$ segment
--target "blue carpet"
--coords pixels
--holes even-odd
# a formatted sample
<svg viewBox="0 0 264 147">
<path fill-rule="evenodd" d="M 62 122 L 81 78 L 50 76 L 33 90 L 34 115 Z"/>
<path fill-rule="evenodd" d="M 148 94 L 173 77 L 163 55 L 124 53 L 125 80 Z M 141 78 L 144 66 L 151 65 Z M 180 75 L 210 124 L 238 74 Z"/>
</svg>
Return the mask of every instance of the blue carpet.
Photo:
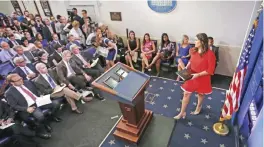
<svg viewBox="0 0 264 147">
<path fill-rule="evenodd" d="M 205 96 L 202 110 L 200 115 L 194 116 L 189 115 L 192 110 L 193 112 L 197 104 L 197 95 L 193 94 L 187 109 L 187 115 L 185 120 L 181 120 L 177 121 L 176 125 L 173 131 L 169 145 L 171 147 L 235 147 L 235 142 L 234 131 L 231 130 L 228 136 L 223 137 L 218 135 L 213 132 L 212 127 L 214 123 L 218 121 L 220 114 L 221 109 L 223 105 L 225 98 L 225 90 L 214 88 L 212 94 Z M 173 117 L 180 112 L 181 102 L 183 92 L 180 87 L 181 83 L 176 81 L 157 77 L 152 77 L 147 89 L 145 92 L 145 107 L 155 113 L 168 117 Z M 113 137 L 113 133 L 115 129 L 113 129 L 103 142 L 101 147 L 135 147 L 136 145 L 126 143 L 121 140 L 118 140 Z"/>
</svg>

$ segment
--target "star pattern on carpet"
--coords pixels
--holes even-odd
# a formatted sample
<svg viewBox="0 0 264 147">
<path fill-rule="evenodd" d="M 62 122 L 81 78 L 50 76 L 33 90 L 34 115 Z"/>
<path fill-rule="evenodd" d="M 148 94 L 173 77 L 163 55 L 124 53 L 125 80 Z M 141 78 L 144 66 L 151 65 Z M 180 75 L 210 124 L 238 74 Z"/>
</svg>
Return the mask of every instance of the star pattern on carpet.
<svg viewBox="0 0 264 147">
<path fill-rule="evenodd" d="M 208 100 L 212 100 L 212 97 L 208 97 Z"/>
<path fill-rule="evenodd" d="M 176 111 L 180 112 L 181 108 L 177 108 Z"/>
<path fill-rule="evenodd" d="M 201 143 L 205 144 L 209 142 L 205 139 L 201 138 Z"/>
<path fill-rule="evenodd" d="M 163 87 L 158 88 L 161 90 L 163 90 Z"/>
<path fill-rule="evenodd" d="M 212 108 L 211 105 L 206 105 L 207 110 L 208 109 L 211 109 Z"/>
<path fill-rule="evenodd" d="M 195 97 L 198 97 L 198 94 L 195 94 Z"/>
<path fill-rule="evenodd" d="M 210 115 L 208 114 L 206 115 L 205 116 L 206 119 L 210 119 Z"/>
<path fill-rule="evenodd" d="M 175 83 L 174 83 L 175 86 L 179 84 Z"/>
<path fill-rule="evenodd" d="M 153 101 L 149 103 L 152 105 L 155 105 L 155 101 Z"/>
<path fill-rule="evenodd" d="M 147 91 L 143 92 L 146 94 L 149 92 Z"/>
<path fill-rule="evenodd" d="M 187 125 L 191 127 L 193 124 L 190 120 Z"/>
<path fill-rule="evenodd" d="M 188 139 L 192 137 L 188 134 L 184 134 L 184 138 L 188 140 Z"/>
<path fill-rule="evenodd" d="M 225 92 L 221 92 L 222 95 L 225 95 L 227 93 Z"/>
<path fill-rule="evenodd" d="M 114 144 L 115 144 L 115 140 L 110 140 L 109 142 L 110 146 Z"/>
<path fill-rule="evenodd" d="M 129 145 L 125 145 L 125 147 L 129 147 Z"/>
<path fill-rule="evenodd" d="M 195 102 L 193 102 L 193 105 L 196 106 L 198 104 Z"/>
<path fill-rule="evenodd" d="M 241 135 L 240 134 L 239 138 L 242 142 L 244 139 L 245 138 Z"/>
<path fill-rule="evenodd" d="M 167 108 L 169 106 L 166 104 L 162 106 L 165 108 Z"/>
<path fill-rule="evenodd" d="M 167 81 L 163 81 L 163 83 L 167 83 Z"/>
<path fill-rule="evenodd" d="M 224 144 L 220 144 L 219 147 L 225 147 L 225 145 Z"/>
<path fill-rule="evenodd" d="M 221 100 L 222 103 L 226 102 L 224 101 L 226 100 Z"/>
<path fill-rule="evenodd" d="M 155 94 L 156 97 L 159 97 L 161 95 L 159 94 Z"/>
<path fill-rule="evenodd" d="M 203 126 L 203 129 L 206 131 L 210 130 L 209 129 L 209 127 L 207 126 Z"/>
<path fill-rule="evenodd" d="M 167 97 L 168 100 L 172 100 L 171 99 L 170 95 L 169 97 Z"/>
<path fill-rule="evenodd" d="M 149 85 L 149 87 L 152 87 L 152 85 Z"/>
<path fill-rule="evenodd" d="M 153 79 L 153 81 L 156 81 L 156 79 Z"/>
<path fill-rule="evenodd" d="M 172 89 L 171 88 L 171 92 L 174 92 L 176 90 Z"/>
</svg>

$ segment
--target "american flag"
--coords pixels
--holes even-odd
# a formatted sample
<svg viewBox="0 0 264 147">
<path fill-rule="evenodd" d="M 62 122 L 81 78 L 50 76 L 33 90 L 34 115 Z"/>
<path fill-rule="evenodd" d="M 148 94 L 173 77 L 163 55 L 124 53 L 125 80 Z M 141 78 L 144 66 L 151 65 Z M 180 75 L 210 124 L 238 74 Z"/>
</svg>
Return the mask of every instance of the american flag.
<svg viewBox="0 0 264 147">
<path fill-rule="evenodd" d="M 226 99 L 221 112 L 220 121 L 226 120 L 227 119 L 231 119 L 233 112 L 238 110 L 239 104 L 239 100 L 244 80 L 247 70 L 249 60 L 249 56 L 251 51 L 252 44 L 254 37 L 255 31 L 255 27 L 253 26 L 248 37 L 246 41 L 239 60 L 239 63 L 233 76 L 233 78 L 229 88 L 226 93 Z"/>
</svg>

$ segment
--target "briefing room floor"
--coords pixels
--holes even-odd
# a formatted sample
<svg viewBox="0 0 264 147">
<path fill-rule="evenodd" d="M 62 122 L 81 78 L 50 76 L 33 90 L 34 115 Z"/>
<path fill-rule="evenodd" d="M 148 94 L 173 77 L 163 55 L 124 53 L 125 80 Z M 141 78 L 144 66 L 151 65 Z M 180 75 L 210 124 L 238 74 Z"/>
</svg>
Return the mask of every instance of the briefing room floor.
<svg viewBox="0 0 264 147">
<path fill-rule="evenodd" d="M 121 113 L 120 113 L 118 104 L 114 100 L 107 99 L 104 101 L 95 100 L 89 103 L 85 104 L 78 103 L 78 105 L 85 113 L 81 115 L 72 114 L 68 105 L 62 108 L 63 109 L 60 113 L 60 117 L 64 120 L 59 123 L 52 123 L 53 131 L 52 135 L 52 139 L 46 140 L 36 139 L 41 143 L 43 147 L 98 147 L 101 142 L 105 137 L 119 118 Z M 230 83 L 233 78 L 219 75 L 214 75 L 212 79 L 212 83 L 213 87 L 223 88 L 224 89 L 228 89 Z M 166 78 L 175 79 L 176 76 L 174 72 L 167 73 L 165 71 L 161 76 Z M 117 118 L 111 119 L 111 117 L 118 116 Z M 149 74 L 154 75 L 154 72 Z"/>
</svg>

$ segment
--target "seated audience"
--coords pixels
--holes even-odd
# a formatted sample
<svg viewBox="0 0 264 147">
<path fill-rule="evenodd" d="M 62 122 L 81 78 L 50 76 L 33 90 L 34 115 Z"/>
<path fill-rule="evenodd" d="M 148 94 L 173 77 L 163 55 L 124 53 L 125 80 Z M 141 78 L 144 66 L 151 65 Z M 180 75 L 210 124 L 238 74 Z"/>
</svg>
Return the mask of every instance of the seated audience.
<svg viewBox="0 0 264 147">
<path fill-rule="evenodd" d="M 54 23 L 50 23 L 50 20 L 46 18 L 47 19 L 44 19 L 45 26 L 42 28 L 42 31 L 44 39 L 45 39 L 49 42 L 52 41 L 52 35 L 55 34 L 56 34 L 55 28 L 55 24 Z"/>
<path fill-rule="evenodd" d="M 85 37 L 80 28 L 80 26 L 79 22 L 75 20 L 75 21 L 72 22 L 72 24 L 73 28 L 70 30 L 69 35 L 73 35 L 75 41 L 78 41 L 78 43 L 84 46 L 85 46 Z"/>
<path fill-rule="evenodd" d="M 73 112 L 79 114 L 83 113 L 82 111 L 78 109 L 76 105 L 74 100 L 78 100 L 81 99 L 87 102 L 91 101 L 92 99 L 92 97 L 83 97 L 67 87 L 67 86 L 62 89 L 61 91 L 55 92 L 55 90 L 62 86 L 66 85 L 65 84 L 60 82 L 59 78 L 56 72 L 52 72 L 52 70 L 48 70 L 44 63 L 37 63 L 36 66 L 36 68 L 40 74 L 39 75 L 34 81 L 37 88 L 43 95 L 51 94 L 51 98 L 54 99 L 59 98 L 65 96 L 65 97 L 67 101 L 70 105 L 72 109 Z"/>
<path fill-rule="evenodd" d="M 11 72 L 16 73 L 25 80 L 27 80 L 35 78 L 37 76 L 37 72 L 32 64 L 26 64 L 26 63 L 23 57 L 15 57 L 14 59 L 14 63 L 16 66 L 14 70 Z"/>
<path fill-rule="evenodd" d="M 18 45 L 22 44 L 21 43 L 21 40 L 15 39 L 15 38 L 14 34 L 12 34 L 8 36 L 9 38 L 8 45 L 9 43 L 10 48 L 13 48 L 13 46 Z"/>
<path fill-rule="evenodd" d="M 52 51 L 48 50 L 50 49 L 44 48 L 43 47 L 40 41 L 35 41 L 35 43 L 34 43 L 36 47 L 36 49 L 32 51 L 32 54 L 36 57 L 38 57 L 38 53 L 39 51 L 43 51 L 47 53 L 48 54 L 52 54 Z"/>
<path fill-rule="evenodd" d="M 134 68 L 132 61 L 136 63 L 137 61 L 139 46 L 139 42 L 138 38 L 135 37 L 135 35 L 134 31 L 130 31 L 129 33 L 129 37 L 127 41 L 128 50 L 126 52 L 126 57 L 125 55 L 126 63 L 126 64 L 132 66 L 130 67 Z"/>
<path fill-rule="evenodd" d="M 42 51 L 39 51 L 38 54 L 38 59 L 37 63 L 42 63 L 48 68 L 50 68 L 55 67 L 55 66 L 52 61 L 51 57 L 49 57 L 49 56 L 46 52 Z"/>
<path fill-rule="evenodd" d="M 0 59 L 1 62 L 5 62 L 11 60 L 12 60 L 12 59 L 17 53 L 11 48 L 10 48 L 8 43 L 6 42 L 1 42 L 1 46 Z"/>
<path fill-rule="evenodd" d="M 52 39 L 53 37 L 53 41 L 51 43 L 51 47 L 54 48 L 55 48 L 55 45 L 59 45 L 59 46 L 64 48 L 66 44 L 66 42 L 62 40 L 59 40 L 59 38 L 57 34 L 53 34 Z"/>
<path fill-rule="evenodd" d="M 23 78 L 21 77 L 17 74 L 11 74 L 6 77 L 8 81 L 11 85 L 5 94 L 6 97 L 8 102 L 12 108 L 16 111 L 17 111 L 17 115 L 24 121 L 26 122 L 28 121 L 28 117 L 33 116 L 36 120 L 37 127 L 37 132 L 42 130 L 42 128 L 43 124 L 45 128 L 48 132 L 52 132 L 52 129 L 44 115 L 42 111 L 44 109 L 50 109 L 51 111 L 50 119 L 56 122 L 60 122 L 62 120 L 61 119 L 55 116 L 60 106 L 60 104 L 59 100 L 52 100 L 52 103 L 45 105 L 41 106 L 37 106 L 36 101 L 39 98 L 41 98 L 39 94 L 40 93 L 35 86 L 32 81 L 28 81 L 28 80 L 23 81 Z"/>
<path fill-rule="evenodd" d="M 180 71 L 185 68 L 185 67 L 189 61 L 190 55 L 189 50 L 190 52 L 191 46 L 189 43 L 189 37 L 187 35 L 183 35 L 183 39 L 181 44 L 179 43 L 176 49 L 176 57 L 175 59 L 177 64 L 178 62 L 177 68 L 178 66 L 178 71 Z M 179 81 L 180 79 L 179 75 L 176 80 Z"/>
<path fill-rule="evenodd" d="M 73 55 L 72 56 L 72 60 L 81 68 L 89 75 L 93 76 L 95 78 L 99 77 L 104 71 L 104 70 L 100 64 L 99 64 L 98 60 L 93 62 L 97 62 L 97 64 L 93 67 L 92 68 L 90 63 L 92 63 L 91 59 L 89 60 L 83 55 L 81 54 L 78 46 L 74 44 L 70 46 L 70 51 L 71 51 Z"/>
<path fill-rule="evenodd" d="M 23 37 L 21 41 L 22 41 L 22 47 L 24 51 L 32 51 L 36 49 L 36 45 L 35 47 L 34 43 L 29 43 L 27 39 L 24 37 Z"/>
<path fill-rule="evenodd" d="M 33 43 L 37 40 L 33 37 L 32 38 L 29 32 L 25 32 L 25 37 L 28 41 L 29 43 Z"/>
<path fill-rule="evenodd" d="M 17 54 L 16 53 L 15 57 L 23 57 L 25 61 L 27 64 L 30 63 L 34 63 L 35 61 L 35 59 L 31 52 L 27 51 L 24 51 L 21 45 L 15 45 L 13 49 L 15 50 Z"/>
<path fill-rule="evenodd" d="M 82 50 L 83 48 L 80 43 L 76 40 L 75 40 L 73 35 L 69 35 L 68 38 L 68 42 L 66 46 L 66 49 L 69 50 L 71 45 L 74 44 L 75 44 L 81 48 Z"/>
<path fill-rule="evenodd" d="M 147 68 L 148 69 L 150 69 L 153 64 L 156 64 L 157 76 L 159 76 L 160 72 L 160 66 L 161 62 L 170 62 L 171 58 L 173 61 L 173 58 L 175 54 L 175 45 L 171 42 L 170 41 L 168 36 L 167 33 L 163 33 L 161 39 L 161 45 L 156 56 L 154 58 L 151 63 Z"/>
<path fill-rule="evenodd" d="M 106 70 L 107 70 L 112 67 L 115 63 L 114 62 L 116 59 L 117 53 L 117 49 L 116 44 L 115 44 L 107 38 L 103 38 L 102 35 L 102 33 L 98 33 L 100 34 L 97 34 L 96 39 L 96 44 L 101 45 L 99 46 L 104 47 L 109 51 L 107 56 L 106 59 Z"/>
<path fill-rule="evenodd" d="M 156 50 L 156 48 L 154 42 L 150 39 L 150 35 L 147 33 L 144 35 L 143 42 L 141 45 L 141 50 L 142 66 L 142 72 L 145 72 L 145 67 L 148 67 L 149 65 L 149 61 L 152 57 L 152 55 Z M 151 69 L 147 69 L 150 71 L 151 71 Z"/>
<path fill-rule="evenodd" d="M 37 33 L 35 37 L 36 39 L 36 41 L 40 41 L 43 47 L 44 48 L 48 48 L 49 46 L 48 42 L 45 38 L 44 40 L 42 36 L 40 33 Z"/>
<path fill-rule="evenodd" d="M 216 59 L 216 67 L 219 63 L 219 47 L 214 46 L 214 41 L 213 37 L 208 37 L 208 43 L 210 50 L 212 50 L 214 52 Z"/>
<path fill-rule="evenodd" d="M 61 81 L 67 85 L 70 89 L 74 90 L 75 88 L 81 92 L 87 90 L 87 84 L 91 84 L 89 83 L 92 82 L 92 77 L 88 75 L 72 60 L 71 61 L 72 56 L 70 51 L 69 50 L 65 50 L 62 54 L 62 60 L 61 62 L 57 64 L 56 69 L 58 75 Z M 103 99 L 100 95 L 98 91 L 95 91 L 94 93 L 99 99 Z"/>
<path fill-rule="evenodd" d="M 8 147 L 14 147 L 17 145 L 19 145 L 21 147 L 38 147 L 41 146 L 32 139 L 32 138 L 37 136 L 38 137 L 45 139 L 49 139 L 51 137 L 50 134 L 39 133 L 35 133 L 35 131 L 33 131 L 27 128 L 28 127 L 23 127 L 20 123 L 16 123 L 14 120 L 15 116 L 15 113 L 9 105 L 4 100 L 0 100 L 0 124 L 3 125 L 8 125 L 11 123 L 15 123 L 15 124 L 11 126 L 4 129 L 0 129 L 0 138 L 8 137 L 12 137 L 12 145 Z M 16 140 L 18 144 L 15 145 L 14 142 L 16 142 Z"/>
</svg>

